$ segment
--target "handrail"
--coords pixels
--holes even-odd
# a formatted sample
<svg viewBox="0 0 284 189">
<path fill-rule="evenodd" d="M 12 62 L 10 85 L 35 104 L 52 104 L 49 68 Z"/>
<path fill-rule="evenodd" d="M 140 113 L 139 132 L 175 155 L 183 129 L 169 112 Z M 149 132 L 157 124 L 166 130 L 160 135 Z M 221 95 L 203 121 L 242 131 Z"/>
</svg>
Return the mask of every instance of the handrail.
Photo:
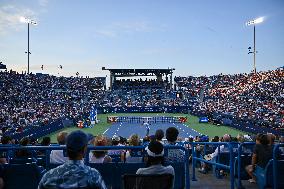
<svg viewBox="0 0 284 189">
<path fill-rule="evenodd" d="M 197 160 L 208 163 L 209 164 L 216 165 L 230 170 L 230 188 L 233 189 L 234 189 L 234 174 L 233 157 L 233 150 L 232 146 L 230 142 L 194 142 L 190 144 L 192 144 L 192 149 L 193 149 L 192 153 L 193 155 L 192 172 L 193 170 L 192 176 L 192 180 L 195 181 L 196 181 L 195 173 L 195 169 L 196 161 Z M 196 157 L 195 148 L 196 144 L 197 146 L 198 144 L 205 145 L 218 145 L 218 149 L 220 145 L 227 145 L 229 149 L 230 157 L 230 166 L 228 166 L 223 164 L 217 163 L 213 163 L 215 162 L 204 160 L 206 159 L 198 158 Z"/>
<path fill-rule="evenodd" d="M 12 150 L 12 151 L 21 149 L 34 150 L 45 150 L 46 156 L 46 165 L 49 166 L 50 162 L 50 151 L 53 150 L 62 150 L 66 149 L 66 145 L 56 146 L 1 146 L 0 144 L 0 150 Z M 88 145 L 87 152 L 84 158 L 84 159 L 87 163 L 90 162 L 85 160 L 89 160 L 89 155 L 90 150 L 136 150 L 144 150 L 146 146 L 96 146 Z M 189 164 L 189 151 L 185 147 L 177 145 L 165 145 L 164 148 L 165 150 L 170 149 L 179 149 L 184 151 L 185 153 L 185 162 L 184 160 L 185 166 L 185 185 L 186 189 L 190 189 L 190 183 Z"/>
<path fill-rule="evenodd" d="M 237 158 L 238 162 L 238 178 L 237 187 L 240 188 L 241 188 L 242 185 L 241 180 L 241 155 L 243 154 L 242 151 L 243 153 L 242 147 L 246 145 L 255 145 L 255 142 L 243 142 L 245 143 L 240 143 L 240 144 L 238 148 L 238 154 Z"/>
<path fill-rule="evenodd" d="M 7 150 L 27 149 L 30 150 L 62 150 L 66 149 L 66 145 L 50 146 L 28 146 L 10 145 L 0 145 L 0 149 Z M 118 150 L 127 149 L 125 150 L 132 149 L 137 149 L 137 150 L 141 149 L 145 149 L 145 146 L 98 146 L 88 145 L 88 150 Z M 178 145 L 166 145 L 165 144 L 164 149 L 180 149 L 186 151 L 184 150 L 188 150 L 182 146 Z"/>
<path fill-rule="evenodd" d="M 284 147 L 284 143 L 279 143 L 281 144 L 276 144 L 274 145 L 273 154 L 273 181 L 274 185 L 273 188 L 276 189 L 278 188 L 278 183 L 277 168 L 278 170 L 277 163 L 277 155 L 279 147 L 282 146 Z"/>
</svg>

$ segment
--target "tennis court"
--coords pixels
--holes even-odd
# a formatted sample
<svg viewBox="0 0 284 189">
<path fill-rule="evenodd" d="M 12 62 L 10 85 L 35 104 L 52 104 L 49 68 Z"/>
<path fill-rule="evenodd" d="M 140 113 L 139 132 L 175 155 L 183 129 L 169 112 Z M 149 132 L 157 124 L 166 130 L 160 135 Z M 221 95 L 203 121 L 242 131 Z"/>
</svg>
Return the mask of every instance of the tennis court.
<svg viewBox="0 0 284 189">
<path fill-rule="evenodd" d="M 105 136 L 111 137 L 114 135 L 118 135 L 127 138 L 132 134 L 137 134 L 141 137 L 145 136 L 147 132 L 147 127 L 144 125 L 140 123 L 113 123 L 110 128 L 107 129 L 104 133 Z M 179 137 L 185 138 L 186 137 L 192 136 L 193 137 L 201 135 L 202 134 L 198 132 L 184 124 L 180 123 L 153 123 L 148 125 L 150 129 L 149 131 L 149 135 L 154 135 L 157 129 L 162 129 L 165 133 L 167 128 L 172 127 L 176 127 L 179 131 Z"/>
</svg>

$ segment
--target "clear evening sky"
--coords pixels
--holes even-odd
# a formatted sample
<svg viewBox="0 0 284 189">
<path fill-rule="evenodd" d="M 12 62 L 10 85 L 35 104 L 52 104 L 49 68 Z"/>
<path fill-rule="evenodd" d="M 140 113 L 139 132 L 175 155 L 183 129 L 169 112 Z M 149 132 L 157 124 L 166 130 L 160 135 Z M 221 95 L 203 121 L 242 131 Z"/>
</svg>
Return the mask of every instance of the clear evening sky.
<svg viewBox="0 0 284 189">
<path fill-rule="evenodd" d="M 108 72 L 102 71 L 100 67 L 113 68 L 175 68 L 175 75 L 186 76 L 191 75 L 198 76 L 203 75 L 245 73 L 252 71 L 253 55 L 248 53 L 248 47 L 253 45 L 253 26 L 246 26 L 245 21 L 264 16 L 264 22 L 256 25 L 257 71 L 263 71 L 275 69 L 284 66 L 284 0 L 0 0 L 0 60 L 10 69 L 18 71 L 27 70 L 27 24 L 19 22 L 21 15 L 38 21 L 38 26 L 30 26 L 30 69 L 32 73 L 42 72 L 41 65 L 45 65 L 43 72 L 58 75 L 58 66 L 62 64 L 63 68 L 59 74 L 67 76 L 75 75 L 77 71 L 83 76 L 106 76 Z"/>
</svg>

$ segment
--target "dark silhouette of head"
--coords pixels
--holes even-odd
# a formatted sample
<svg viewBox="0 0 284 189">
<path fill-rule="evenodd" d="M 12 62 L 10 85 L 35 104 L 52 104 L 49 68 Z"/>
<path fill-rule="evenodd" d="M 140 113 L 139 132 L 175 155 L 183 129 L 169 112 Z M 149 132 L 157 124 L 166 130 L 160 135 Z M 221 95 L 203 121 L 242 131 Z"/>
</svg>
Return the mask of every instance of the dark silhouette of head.
<svg viewBox="0 0 284 189">
<path fill-rule="evenodd" d="M 179 134 L 179 131 L 174 127 L 169 127 L 166 131 L 166 139 L 170 142 L 174 142 L 176 141 Z"/>
<path fill-rule="evenodd" d="M 164 135 L 164 131 L 162 129 L 158 129 L 157 131 L 156 129 L 155 135 L 156 139 L 160 141 L 163 139 Z"/>
<path fill-rule="evenodd" d="M 164 148 L 163 146 L 160 142 L 156 141 L 151 141 L 147 147 L 146 146 L 146 151 L 148 156 L 146 165 L 148 166 L 160 164 L 164 164 Z"/>
<path fill-rule="evenodd" d="M 66 144 L 67 150 L 67 154 L 70 160 L 81 160 L 84 156 L 85 153 L 87 149 L 88 140 L 87 135 L 83 132 L 79 130 L 78 130 L 71 132 L 67 137 Z"/>
</svg>

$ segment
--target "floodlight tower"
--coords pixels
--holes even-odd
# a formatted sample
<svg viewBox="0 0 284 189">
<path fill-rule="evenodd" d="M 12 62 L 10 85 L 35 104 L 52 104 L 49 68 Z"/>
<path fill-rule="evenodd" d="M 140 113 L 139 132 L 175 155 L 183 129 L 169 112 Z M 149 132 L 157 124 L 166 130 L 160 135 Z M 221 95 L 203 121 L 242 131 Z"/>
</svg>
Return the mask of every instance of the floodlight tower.
<svg viewBox="0 0 284 189">
<path fill-rule="evenodd" d="M 255 25 L 260 23 L 263 22 L 264 18 L 262 17 L 256 19 L 252 20 L 251 20 L 247 22 L 246 23 L 247 26 L 253 25 L 254 27 L 254 43 L 253 52 L 250 51 L 251 47 L 247 48 L 249 49 L 249 53 L 247 54 L 253 53 L 254 57 L 254 66 L 253 64 L 254 68 L 254 73 L 256 73 L 256 51 L 257 53 L 256 48 L 256 42 L 255 29 Z"/>
<path fill-rule="evenodd" d="M 27 53 L 28 57 L 28 66 L 27 73 L 29 74 L 30 73 L 29 70 L 29 55 L 31 54 L 29 48 L 29 28 L 30 24 L 35 25 L 37 25 L 37 22 L 33 20 L 23 17 L 21 17 L 20 20 L 22 23 L 27 23 L 28 25 L 28 51 L 24 52 Z"/>
</svg>

